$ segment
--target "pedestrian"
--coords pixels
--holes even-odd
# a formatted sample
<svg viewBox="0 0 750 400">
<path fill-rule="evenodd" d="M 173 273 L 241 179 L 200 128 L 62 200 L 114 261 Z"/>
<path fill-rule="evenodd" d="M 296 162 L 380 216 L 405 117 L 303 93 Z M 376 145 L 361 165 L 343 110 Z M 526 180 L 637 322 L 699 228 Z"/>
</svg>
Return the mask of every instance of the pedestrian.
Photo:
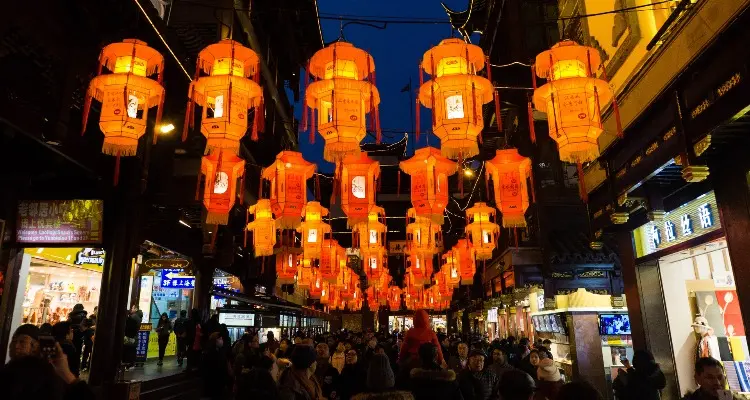
<svg viewBox="0 0 750 400">
<path fill-rule="evenodd" d="M 537 390 L 535 396 L 535 400 L 555 400 L 560 389 L 563 385 L 563 383 L 559 369 L 551 358 L 548 358 L 545 352 L 539 351 L 540 359 L 537 365 Z"/>
<path fill-rule="evenodd" d="M 39 339 L 40 333 L 40 328 L 31 324 L 25 324 L 18 327 L 12 336 L 9 348 L 9 357 L 11 361 L 28 356 L 39 357 L 41 356 L 41 351 Z"/>
<path fill-rule="evenodd" d="M 469 348 L 466 343 L 459 343 L 457 346 L 457 356 L 451 356 L 448 361 L 448 368 L 454 370 L 458 374 L 464 370 L 468 367 L 468 362 Z"/>
<path fill-rule="evenodd" d="M 666 386 L 666 380 L 665 376 L 651 354 L 651 353 L 645 350 L 638 350 L 634 353 L 632 366 L 627 358 L 622 359 L 625 369 L 619 369 L 613 385 L 618 400 L 659 400 L 661 397 L 660 391 Z"/>
<path fill-rule="evenodd" d="M 85 329 L 82 330 L 81 327 L 85 322 L 87 318 L 87 311 L 85 311 L 83 304 L 78 303 L 74 305 L 73 309 L 68 315 L 68 321 L 70 322 L 70 326 L 73 330 L 73 337 L 71 341 L 77 353 L 73 357 L 76 361 L 76 368 L 75 374 L 78 374 L 80 366 L 80 359 L 83 352 L 84 340 L 84 333 Z"/>
<path fill-rule="evenodd" d="M 199 361 L 202 349 L 202 329 L 201 325 L 200 314 L 197 309 L 192 309 L 191 314 L 191 318 L 186 327 L 186 345 L 188 349 L 187 356 L 187 364 L 186 371 L 191 371 L 197 369 L 199 364 Z"/>
<path fill-rule="evenodd" d="M 316 360 L 317 356 L 316 352 L 311 346 L 307 345 L 297 344 L 291 356 L 292 366 L 284 371 L 279 380 L 279 400 L 322 400 L 323 398 L 321 387 L 314 375 L 317 365 Z"/>
<path fill-rule="evenodd" d="M 501 380 L 504 373 L 515 369 L 512 365 L 509 364 L 507 355 L 502 347 L 499 346 L 492 349 L 492 362 L 488 368 L 493 371 L 498 378 L 498 380 Z"/>
<path fill-rule="evenodd" d="M 278 359 L 286 358 L 290 358 L 291 354 L 291 347 L 289 341 L 289 340 L 284 338 L 280 340 L 279 345 L 275 352 L 275 357 Z"/>
<path fill-rule="evenodd" d="M 331 364 L 337 369 L 340 374 L 345 366 L 346 361 L 345 348 L 343 342 L 338 342 L 336 349 L 334 353 L 331 357 Z"/>
<path fill-rule="evenodd" d="M 499 382 L 497 376 L 491 369 L 484 369 L 485 355 L 481 349 L 473 349 L 469 355 L 468 364 L 467 368 L 459 373 L 458 381 L 464 400 L 484 400 L 497 399 L 498 387 Z"/>
<path fill-rule="evenodd" d="M 456 374 L 453 370 L 447 369 L 442 369 L 438 359 L 439 350 L 437 345 L 428 342 L 421 345 L 418 352 L 420 362 L 420 366 L 412 369 L 409 375 L 410 379 L 408 386 L 411 392 L 414 396 L 415 400 L 464 400 L 456 380 Z"/>
<path fill-rule="evenodd" d="M 739 400 L 743 398 L 730 390 L 726 390 L 726 377 L 724 369 L 721 362 L 711 357 L 702 357 L 697 360 L 695 366 L 695 380 L 699 387 L 697 390 L 683 397 L 683 400 Z"/>
<path fill-rule="evenodd" d="M 67 359 L 69 369 L 77 378 L 80 374 L 80 361 L 77 357 L 78 353 L 73 343 L 73 339 L 74 333 L 70 321 L 63 321 L 55 324 L 52 329 L 52 333 L 55 340 L 59 344 Z"/>
<path fill-rule="evenodd" d="M 599 392 L 589 383 L 585 381 L 579 381 L 575 382 L 570 382 L 563 385 L 557 395 L 556 400 L 603 400 L 603 398 Z M 617 400 L 621 400 L 619 396 Z"/>
<path fill-rule="evenodd" d="M 435 333 L 430 326 L 429 316 L 425 310 L 421 309 L 415 312 L 413 319 L 414 326 L 407 332 L 399 354 L 398 360 L 401 370 L 407 372 L 421 363 L 418 354 L 421 345 L 425 343 L 431 343 L 436 346 L 437 352 L 437 359 L 438 365 L 443 365 L 444 361 L 444 357 L 439 342 Z"/>
<path fill-rule="evenodd" d="M 359 360 L 356 350 L 351 349 L 346 352 L 345 365 L 340 375 L 339 379 L 338 396 L 340 400 L 348 400 L 354 395 L 365 391 L 366 383 L 367 370 Z"/>
<path fill-rule="evenodd" d="M 187 348 L 187 327 L 188 323 L 187 314 L 187 310 L 180 310 L 180 317 L 177 318 L 174 323 L 173 328 L 176 338 L 176 353 L 178 366 L 183 366 L 183 360 L 186 356 Z"/>
<path fill-rule="evenodd" d="M 81 371 L 89 370 L 90 360 L 93 347 L 95 331 L 95 323 L 96 319 L 95 315 L 91 315 L 88 319 L 85 320 L 81 323 L 80 328 L 83 338 L 83 348 L 81 356 Z"/>
<path fill-rule="evenodd" d="M 522 359 L 519 363 L 518 368 L 530 375 L 533 379 L 537 380 L 537 369 L 540 359 L 539 350 L 535 349 L 530 351 L 528 355 Z"/>
<path fill-rule="evenodd" d="M 134 305 L 125 322 L 124 338 L 123 347 L 122 362 L 125 366 L 125 369 L 128 370 L 133 367 L 136 362 L 137 342 L 137 337 L 142 319 L 142 312 Z"/>
<path fill-rule="evenodd" d="M 279 342 L 275 339 L 274 332 L 270 330 L 267 334 L 267 340 L 265 344 L 265 349 L 269 349 L 268 350 L 271 354 L 275 353 L 279 346 Z"/>
<path fill-rule="evenodd" d="M 328 345 L 325 343 L 319 343 L 315 349 L 317 353 L 317 363 L 315 372 L 315 376 L 321 387 L 324 398 L 330 398 L 336 395 L 339 374 L 338 370 L 330 363 L 330 357 Z"/>
<path fill-rule="evenodd" d="M 206 396 L 216 400 L 228 398 L 228 391 L 231 381 L 231 369 L 226 349 L 222 338 L 219 332 L 214 332 L 209 336 L 203 356 L 202 369 L 202 373 L 204 380 L 204 388 Z"/>
<path fill-rule="evenodd" d="M 279 393 L 277 385 L 272 372 L 274 364 L 274 360 L 270 357 L 264 356 L 258 360 L 256 365 L 246 372 L 242 372 L 237 379 L 237 399 L 259 399 L 274 400 L 278 399 Z"/>
<path fill-rule="evenodd" d="M 514 369 L 503 374 L 503 376 L 499 383 L 499 397 L 503 400 L 533 400 L 536 386 L 534 379 L 527 373 L 519 369 Z"/>
<path fill-rule="evenodd" d="M 159 354 L 159 360 L 157 364 L 158 366 L 162 366 L 165 353 L 169 340 L 172 330 L 172 325 L 170 321 L 167 313 L 162 313 L 161 315 L 156 329 L 159 349 L 158 356 Z"/>
<path fill-rule="evenodd" d="M 394 390 L 395 382 L 395 377 L 390 365 L 390 362 L 387 356 L 383 354 L 374 354 L 369 364 L 366 381 L 367 392 L 360 393 L 352 397 L 352 400 L 414 400 L 413 395 L 407 391 L 400 391 Z"/>
</svg>

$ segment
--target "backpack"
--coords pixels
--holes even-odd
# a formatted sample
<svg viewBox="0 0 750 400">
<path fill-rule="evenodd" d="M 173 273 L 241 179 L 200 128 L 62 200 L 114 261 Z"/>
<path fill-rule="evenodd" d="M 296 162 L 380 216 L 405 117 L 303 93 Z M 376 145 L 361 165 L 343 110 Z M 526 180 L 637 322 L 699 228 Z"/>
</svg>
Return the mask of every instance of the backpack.
<svg viewBox="0 0 750 400">
<path fill-rule="evenodd" d="M 175 321 L 174 325 L 173 330 L 175 334 L 179 336 L 180 335 L 186 332 L 185 320 L 183 318 L 179 318 Z"/>
</svg>

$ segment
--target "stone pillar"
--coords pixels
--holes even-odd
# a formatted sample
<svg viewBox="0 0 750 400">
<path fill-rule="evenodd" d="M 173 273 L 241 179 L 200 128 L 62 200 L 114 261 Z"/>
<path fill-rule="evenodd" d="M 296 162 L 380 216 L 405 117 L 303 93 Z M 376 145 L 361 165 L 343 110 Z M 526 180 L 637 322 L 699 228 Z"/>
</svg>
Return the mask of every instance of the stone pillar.
<svg viewBox="0 0 750 400">
<path fill-rule="evenodd" d="M 568 323 L 570 330 L 570 344 L 571 358 L 574 360 L 572 381 L 584 380 L 590 383 L 601 393 L 610 393 L 606 379 L 599 326 L 598 314 L 594 312 L 575 312 L 567 315 Z"/>
<path fill-rule="evenodd" d="M 617 248 L 621 264 L 624 289 L 631 326 L 633 344 L 633 348 L 638 349 L 645 349 L 649 347 L 646 338 L 645 322 L 643 317 L 640 293 L 638 283 L 638 275 L 636 269 L 634 249 L 631 232 L 623 230 L 616 233 Z"/>
</svg>

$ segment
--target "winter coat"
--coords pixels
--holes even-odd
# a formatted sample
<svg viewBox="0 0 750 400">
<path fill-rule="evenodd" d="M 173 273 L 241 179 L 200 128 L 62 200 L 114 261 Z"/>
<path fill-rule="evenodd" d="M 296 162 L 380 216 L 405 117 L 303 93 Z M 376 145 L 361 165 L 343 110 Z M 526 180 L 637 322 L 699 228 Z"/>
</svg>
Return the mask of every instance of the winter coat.
<svg viewBox="0 0 750 400">
<path fill-rule="evenodd" d="M 479 372 L 473 372 L 467 369 L 463 371 L 459 374 L 459 384 L 464 400 L 482 400 L 497 399 L 497 396 L 499 380 L 492 370 L 486 369 Z"/>
<path fill-rule="evenodd" d="M 499 381 L 500 380 L 501 380 L 504 373 L 515 369 L 512 365 L 506 362 L 506 363 L 502 364 L 494 363 L 489 365 L 487 368 L 491 370 L 497 375 Z"/>
<path fill-rule="evenodd" d="M 650 373 L 642 372 L 631 367 L 626 370 L 620 370 L 617 377 L 614 382 L 613 386 L 618 400 L 657 400 L 661 399 L 660 392 L 666 385 L 666 379 L 660 368 L 657 365 Z"/>
<path fill-rule="evenodd" d="M 75 330 L 77 330 L 80 324 L 86 319 L 87 315 L 87 311 L 82 309 L 78 310 L 72 311 L 68 314 L 68 320 L 71 324 L 71 327 Z"/>
<path fill-rule="evenodd" d="M 322 400 L 323 396 L 322 395 L 320 386 L 314 375 L 310 376 L 310 381 L 315 387 L 315 391 L 319 396 L 311 396 L 311 393 L 304 388 L 299 378 L 295 376 L 296 372 L 292 369 L 286 369 L 279 379 L 279 400 Z"/>
<path fill-rule="evenodd" d="M 140 326 L 141 321 L 134 312 L 126 320 L 124 333 L 126 337 L 133 339 L 137 337 Z"/>
<path fill-rule="evenodd" d="M 273 400 L 277 399 L 279 395 L 279 391 L 275 381 L 272 375 L 268 370 L 258 368 L 254 368 L 239 375 L 237 381 L 237 399 L 264 399 Z"/>
<path fill-rule="evenodd" d="M 431 343 L 437 346 L 438 360 L 438 364 L 442 364 L 444 359 L 440 343 L 435 333 L 431 328 L 428 313 L 424 310 L 418 310 L 414 316 L 414 326 L 407 332 L 398 357 L 400 363 L 408 362 L 406 358 L 418 358 L 418 351 L 421 345 L 425 343 Z"/>
<path fill-rule="evenodd" d="M 450 369 L 456 372 L 456 374 L 460 374 L 463 371 L 468 367 L 468 357 L 465 361 L 463 365 L 461 363 L 461 359 L 457 356 L 453 356 L 448 359 L 447 363 L 448 369 Z"/>
<path fill-rule="evenodd" d="M 694 392 L 688 394 L 681 399 L 683 400 L 716 400 L 716 397 L 711 397 L 699 388 L 699 389 Z M 744 398 L 737 394 L 733 392 L 732 395 L 733 400 L 740 400 Z"/>
<path fill-rule="evenodd" d="M 377 392 L 361 393 L 356 395 L 352 397 L 352 400 L 414 400 L 414 396 L 410 392 L 404 391 L 389 391 L 385 392 Z"/>
<path fill-rule="evenodd" d="M 413 368 L 410 374 L 410 391 L 413 393 L 415 400 L 464 400 L 456 380 L 456 373 L 451 370 L 433 369 Z"/>
<path fill-rule="evenodd" d="M 331 357 L 331 365 L 337 369 L 339 373 L 341 373 L 345 365 L 345 355 L 342 351 L 342 353 L 335 352 Z"/>
<path fill-rule="evenodd" d="M 168 320 L 162 320 L 160 319 L 157 326 L 156 330 L 158 334 L 158 340 L 161 342 L 167 342 L 172 331 L 172 326 L 171 322 L 167 319 Z"/>
<path fill-rule="evenodd" d="M 366 386 L 366 370 L 361 362 L 356 363 L 358 364 L 349 364 L 345 365 L 339 377 L 339 383 L 338 394 L 340 400 L 349 400 L 352 396 L 365 390 Z"/>
<path fill-rule="evenodd" d="M 563 385 L 562 379 L 557 381 L 536 381 L 537 389 L 534 395 L 534 400 L 555 400 L 557 397 L 559 392 Z"/>
<path fill-rule="evenodd" d="M 321 387 L 324 398 L 330 398 L 333 392 L 337 391 L 337 389 L 339 378 L 339 373 L 337 369 L 330 364 L 327 358 L 322 359 L 318 358 L 317 363 L 316 370 L 314 374 Z"/>
</svg>

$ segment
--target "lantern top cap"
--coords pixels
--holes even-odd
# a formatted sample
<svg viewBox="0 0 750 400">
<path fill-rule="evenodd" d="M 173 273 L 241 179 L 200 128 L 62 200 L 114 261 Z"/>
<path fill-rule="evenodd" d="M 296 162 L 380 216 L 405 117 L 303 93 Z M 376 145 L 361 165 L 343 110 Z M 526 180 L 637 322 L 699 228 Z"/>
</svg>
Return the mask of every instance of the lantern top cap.
<svg viewBox="0 0 750 400">
<path fill-rule="evenodd" d="M 496 150 L 496 156 L 492 159 L 486 162 L 494 167 L 501 165 L 518 163 L 522 163 L 526 161 L 530 161 L 530 159 L 519 154 L 518 150 L 515 148 L 511 148 L 507 149 L 500 149 Z"/>
<path fill-rule="evenodd" d="M 485 202 L 476 202 L 474 205 L 466 210 L 467 216 L 468 214 L 479 213 L 486 213 L 495 214 L 495 208 L 493 207 L 488 206 Z"/>
<path fill-rule="evenodd" d="M 249 213 L 253 213 L 257 210 L 270 210 L 271 208 L 271 204 L 270 199 L 258 199 L 256 203 L 247 208 Z"/>
<path fill-rule="evenodd" d="M 307 161 L 303 158 L 302 153 L 291 151 L 283 151 L 276 155 L 275 163 L 263 170 L 263 178 L 269 180 L 270 180 L 276 177 L 276 171 L 280 169 L 301 169 L 306 179 L 311 178 L 316 169 L 316 165 Z"/>
<path fill-rule="evenodd" d="M 234 175 L 244 174 L 245 161 L 230 151 L 221 151 L 217 152 L 215 151 L 212 153 L 202 157 L 201 164 L 201 169 L 203 173 L 210 176 L 221 165 L 223 171 L 224 170 L 231 169 Z"/>
<path fill-rule="evenodd" d="M 421 65 L 425 72 L 432 75 L 437 68 L 440 61 L 445 58 L 454 57 L 459 57 L 464 59 L 471 63 L 474 71 L 479 71 L 485 67 L 485 55 L 480 47 L 463 41 L 457 38 L 443 39 L 438 45 L 433 47 L 424 54 Z"/>
<path fill-rule="evenodd" d="M 230 39 L 224 39 L 216 43 L 207 46 L 201 50 L 198 56 L 198 67 L 207 74 L 210 74 L 217 60 L 231 58 L 243 64 L 243 76 L 248 77 L 257 73 L 259 64 L 259 58 L 253 50 L 244 46 L 238 42 Z"/>
<path fill-rule="evenodd" d="M 400 162 L 400 168 L 406 173 L 411 175 L 418 171 L 424 171 L 429 166 L 433 167 L 440 172 L 444 172 L 450 175 L 454 174 L 457 170 L 457 163 L 445 157 L 443 157 L 439 149 L 432 147 L 424 147 L 416 150 L 414 156 L 409 159 Z"/>
<path fill-rule="evenodd" d="M 599 51 L 593 47 L 583 46 L 571 40 L 564 40 L 552 46 L 552 48 L 537 55 L 535 63 L 535 70 L 538 77 L 542 78 L 546 78 L 554 63 L 567 60 L 576 60 L 590 65 L 590 69 L 594 75 L 601 65 L 601 59 Z"/>
<path fill-rule="evenodd" d="M 336 60 L 350 61 L 356 65 L 358 74 L 357 80 L 363 80 L 375 71 L 375 67 L 374 58 L 367 52 L 354 46 L 353 44 L 343 41 L 337 41 L 318 51 L 312 56 L 309 62 L 309 73 L 319 79 L 324 79 L 328 65 Z"/>
<path fill-rule="evenodd" d="M 316 201 L 309 201 L 305 206 L 303 210 L 303 217 L 306 213 L 311 212 L 318 212 L 322 215 L 320 216 L 325 216 L 329 215 L 329 210 L 321 205 L 322 204 Z"/>
<path fill-rule="evenodd" d="M 133 57 L 145 61 L 146 76 L 152 75 L 163 71 L 164 63 L 164 58 L 158 51 L 148 46 L 146 42 L 136 39 L 125 39 L 121 42 L 111 43 L 103 48 L 99 57 L 99 63 L 111 71 L 115 71 L 115 65 L 119 57 Z"/>
</svg>

